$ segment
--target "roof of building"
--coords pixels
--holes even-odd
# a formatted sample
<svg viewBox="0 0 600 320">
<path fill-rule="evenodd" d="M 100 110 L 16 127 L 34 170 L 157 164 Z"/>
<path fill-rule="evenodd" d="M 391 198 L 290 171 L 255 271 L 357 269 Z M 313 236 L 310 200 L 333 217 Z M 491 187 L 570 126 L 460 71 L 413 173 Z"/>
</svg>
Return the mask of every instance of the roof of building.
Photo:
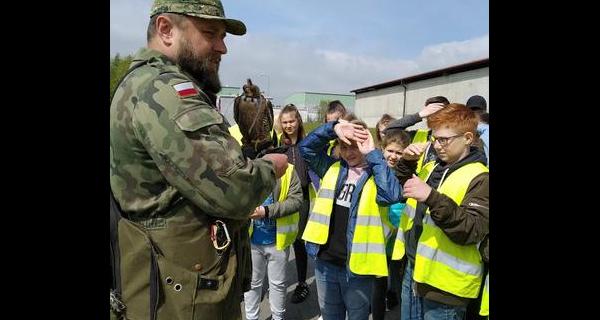
<svg viewBox="0 0 600 320">
<path fill-rule="evenodd" d="M 237 96 L 241 93 L 241 89 L 240 87 L 226 86 L 222 86 L 222 87 L 221 91 L 216 95 L 221 96 Z"/>
<path fill-rule="evenodd" d="M 353 90 L 350 91 L 356 93 L 361 93 L 399 85 L 433 78 L 445 75 L 449 75 L 462 72 L 488 67 L 489 67 L 489 58 L 477 60 L 462 64 L 452 66 L 428 72 L 410 76 L 403 78 L 374 85 Z"/>
<path fill-rule="evenodd" d="M 320 95 L 331 95 L 348 96 L 354 96 L 354 94 L 347 94 L 335 93 L 319 92 L 315 92 L 304 91 L 300 92 L 295 92 L 291 95 L 296 94 L 303 94 Z"/>
</svg>

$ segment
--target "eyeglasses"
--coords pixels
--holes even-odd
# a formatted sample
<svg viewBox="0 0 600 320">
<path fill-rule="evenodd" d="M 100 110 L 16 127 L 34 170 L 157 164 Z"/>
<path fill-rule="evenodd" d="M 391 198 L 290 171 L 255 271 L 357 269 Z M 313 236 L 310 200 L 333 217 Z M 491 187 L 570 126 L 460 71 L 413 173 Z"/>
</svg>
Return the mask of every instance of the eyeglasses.
<svg viewBox="0 0 600 320">
<path fill-rule="evenodd" d="M 431 136 L 432 142 L 434 145 L 436 141 L 439 142 L 440 145 L 444 147 L 448 145 L 452 140 L 453 138 L 464 135 L 462 134 L 457 134 L 452 136 L 446 137 L 439 137 Z"/>
<path fill-rule="evenodd" d="M 215 248 L 220 251 L 225 250 L 231 243 L 231 238 L 230 238 L 226 224 L 220 220 L 215 220 L 213 225 L 211 223 L 210 230 L 210 237 L 212 241 Z"/>
</svg>

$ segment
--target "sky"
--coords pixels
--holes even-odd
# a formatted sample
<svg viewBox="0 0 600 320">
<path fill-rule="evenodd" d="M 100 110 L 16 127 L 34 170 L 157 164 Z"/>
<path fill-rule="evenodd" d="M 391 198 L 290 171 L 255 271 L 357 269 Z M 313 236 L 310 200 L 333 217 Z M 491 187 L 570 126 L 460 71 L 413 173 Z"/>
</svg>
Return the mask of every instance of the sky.
<svg viewBox="0 0 600 320">
<path fill-rule="evenodd" d="M 241 87 L 249 77 L 272 97 L 275 104 L 283 104 L 286 97 L 296 92 L 319 92 L 349 94 L 356 89 L 450 66 L 489 57 L 489 3 L 485 0 L 371 0 L 367 1 L 345 0 L 222 0 L 227 18 L 242 19 L 248 30 L 245 36 L 227 35 L 225 42 L 229 52 L 221 58 L 220 75 L 222 85 Z M 146 32 L 152 0 L 110 0 L 110 57 L 118 53 L 122 56 L 133 54 L 146 44 Z"/>
</svg>

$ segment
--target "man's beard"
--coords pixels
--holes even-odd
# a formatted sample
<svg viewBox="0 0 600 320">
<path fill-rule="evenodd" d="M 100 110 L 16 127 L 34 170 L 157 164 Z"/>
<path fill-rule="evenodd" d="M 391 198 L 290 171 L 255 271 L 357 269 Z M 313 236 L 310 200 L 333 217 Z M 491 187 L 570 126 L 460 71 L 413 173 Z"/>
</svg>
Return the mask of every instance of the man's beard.
<svg viewBox="0 0 600 320">
<path fill-rule="evenodd" d="M 219 65 L 217 63 L 216 71 L 211 68 L 211 56 L 202 57 L 194 54 L 194 52 L 186 39 L 181 40 L 180 52 L 177 57 L 177 61 L 181 68 L 192 76 L 199 84 L 202 89 L 209 92 L 209 93 L 216 94 L 221 90 L 221 85 L 218 73 L 218 69 Z"/>
</svg>

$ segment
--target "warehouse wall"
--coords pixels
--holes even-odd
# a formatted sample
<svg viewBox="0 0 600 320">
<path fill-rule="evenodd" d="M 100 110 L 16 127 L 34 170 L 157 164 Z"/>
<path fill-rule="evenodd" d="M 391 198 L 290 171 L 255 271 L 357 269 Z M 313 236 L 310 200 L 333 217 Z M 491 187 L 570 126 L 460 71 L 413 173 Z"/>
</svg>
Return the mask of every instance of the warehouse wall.
<svg viewBox="0 0 600 320">
<path fill-rule="evenodd" d="M 466 100 L 472 95 L 478 94 L 484 97 L 488 102 L 488 113 L 489 111 L 489 67 L 419 81 L 407 84 L 406 101 L 406 110 L 403 110 L 404 94 L 404 88 L 399 85 L 391 87 L 363 93 L 356 94 L 355 112 L 359 118 L 363 119 L 370 127 L 374 127 L 382 114 L 388 113 L 397 118 L 401 118 L 405 114 L 412 114 L 421 110 L 426 99 L 433 96 L 441 95 L 447 97 L 451 102 L 466 103 Z M 426 127 L 426 123 L 422 122 L 410 128 L 411 129 Z"/>
</svg>

